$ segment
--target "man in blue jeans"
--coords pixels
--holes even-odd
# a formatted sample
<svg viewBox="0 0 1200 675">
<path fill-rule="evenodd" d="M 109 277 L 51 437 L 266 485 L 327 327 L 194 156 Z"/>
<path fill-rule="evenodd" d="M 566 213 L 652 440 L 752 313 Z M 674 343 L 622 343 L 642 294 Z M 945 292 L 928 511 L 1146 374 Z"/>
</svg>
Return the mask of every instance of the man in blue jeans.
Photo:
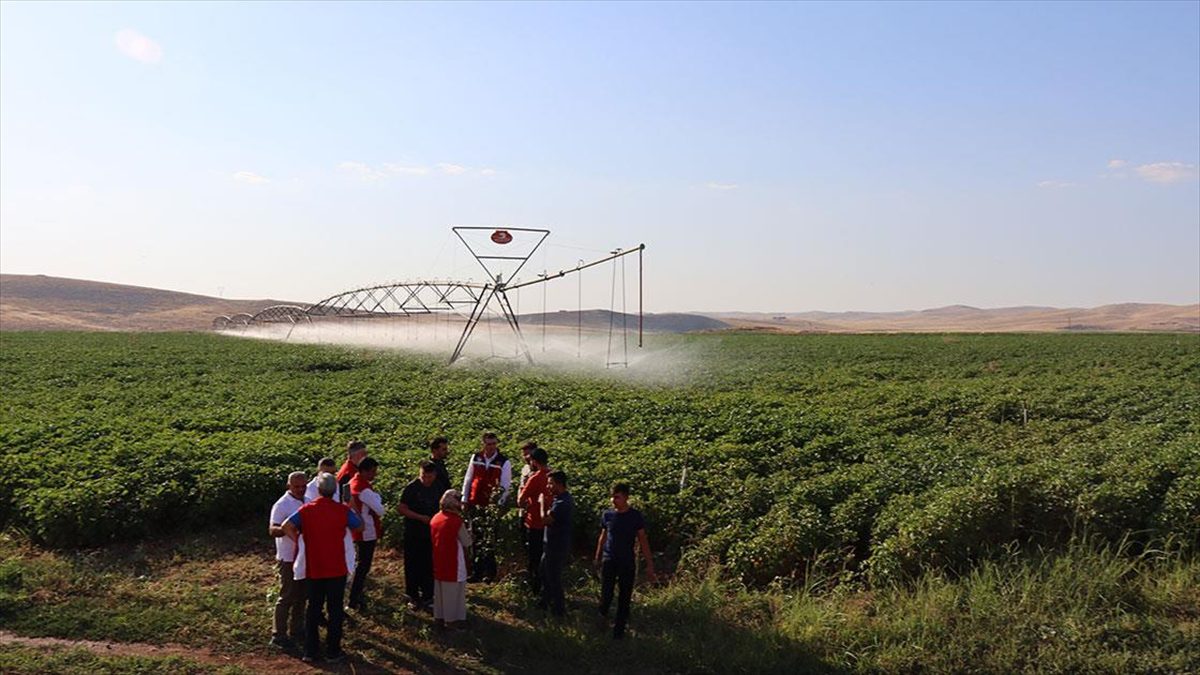
<svg viewBox="0 0 1200 675">
<path fill-rule="evenodd" d="M 634 542 L 638 543 L 646 563 L 646 577 L 652 582 L 657 580 L 642 513 L 629 506 L 630 486 L 626 483 L 616 483 L 611 490 L 612 509 L 606 510 L 602 516 L 601 529 L 595 553 L 595 562 L 601 569 L 601 591 L 600 614 L 607 617 L 613 599 L 614 587 L 619 589 L 616 615 L 613 631 L 613 639 L 623 639 L 630 611 L 631 598 L 636 569 Z"/>
<path fill-rule="evenodd" d="M 562 617 L 565 613 L 565 595 L 562 582 L 562 572 L 569 557 L 572 520 L 574 506 L 572 497 L 567 490 L 567 476 L 562 470 L 549 473 L 548 483 L 553 500 L 543 520 L 544 526 L 544 546 L 541 565 L 542 577 L 542 599 L 539 605 L 544 607 L 548 606 L 553 616 Z"/>
</svg>

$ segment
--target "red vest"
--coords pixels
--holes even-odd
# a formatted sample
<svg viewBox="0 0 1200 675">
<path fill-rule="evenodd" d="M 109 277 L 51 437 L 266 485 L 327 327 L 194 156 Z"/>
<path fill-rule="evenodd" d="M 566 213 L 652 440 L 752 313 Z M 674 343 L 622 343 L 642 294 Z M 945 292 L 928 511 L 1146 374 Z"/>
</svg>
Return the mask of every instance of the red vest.
<svg viewBox="0 0 1200 675">
<path fill-rule="evenodd" d="M 430 525 L 433 553 L 433 576 L 437 581 L 459 582 L 459 558 L 460 544 L 458 540 L 458 534 L 463 525 L 463 518 L 457 514 L 440 511 L 432 517 Z"/>
<path fill-rule="evenodd" d="M 474 453 L 471 461 L 473 466 L 472 479 L 469 489 L 468 503 L 473 506 L 488 506 L 493 491 L 499 484 L 501 476 L 501 470 L 507 459 L 503 454 L 498 452 L 492 459 L 490 467 L 486 462 L 482 452 Z"/>
<path fill-rule="evenodd" d="M 347 459 L 337 473 L 336 477 L 339 487 L 339 494 L 338 499 L 344 503 L 350 501 L 350 493 L 347 487 L 352 478 L 357 474 L 358 468 L 351 460 Z"/>
<path fill-rule="evenodd" d="M 360 515 L 364 520 L 368 517 L 372 518 L 376 540 L 382 539 L 381 518 L 368 508 L 359 500 L 358 495 L 365 490 L 372 489 L 372 484 L 363 477 L 361 473 L 355 472 L 349 486 L 351 495 L 350 508 Z M 356 531 L 352 531 L 352 541 L 362 541 L 366 527 Z"/>
<path fill-rule="evenodd" d="M 300 508 L 298 512 L 301 522 L 301 535 L 304 541 L 307 564 L 306 579 L 322 579 L 346 576 L 348 572 L 345 559 L 344 536 L 348 526 L 349 508 L 327 497 L 322 496 Z"/>
</svg>

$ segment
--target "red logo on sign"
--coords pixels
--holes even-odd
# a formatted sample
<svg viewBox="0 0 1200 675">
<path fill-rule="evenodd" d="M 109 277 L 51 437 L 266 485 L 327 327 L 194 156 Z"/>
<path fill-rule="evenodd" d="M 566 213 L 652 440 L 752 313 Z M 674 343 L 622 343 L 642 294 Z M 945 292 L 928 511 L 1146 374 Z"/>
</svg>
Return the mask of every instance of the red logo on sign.
<svg viewBox="0 0 1200 675">
<path fill-rule="evenodd" d="M 497 230 L 492 233 L 491 238 L 492 241 L 497 244 L 509 244 L 513 239 L 512 234 L 505 230 Z"/>
</svg>

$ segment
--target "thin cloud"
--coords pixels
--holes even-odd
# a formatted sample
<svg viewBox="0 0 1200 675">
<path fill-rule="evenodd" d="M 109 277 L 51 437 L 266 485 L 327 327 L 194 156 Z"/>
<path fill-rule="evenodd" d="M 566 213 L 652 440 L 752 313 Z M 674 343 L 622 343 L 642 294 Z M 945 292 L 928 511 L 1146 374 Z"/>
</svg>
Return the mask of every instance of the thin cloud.
<svg viewBox="0 0 1200 675">
<path fill-rule="evenodd" d="M 1107 162 L 1107 168 L 1111 170 L 1122 169 L 1127 165 L 1127 161 L 1122 159 L 1112 159 Z"/>
<path fill-rule="evenodd" d="M 1038 188 L 1053 189 L 1058 189 L 1074 187 L 1078 186 L 1078 183 L 1069 181 L 1051 180 L 1047 180 L 1037 183 Z"/>
<path fill-rule="evenodd" d="M 386 171 L 393 174 L 414 175 L 427 175 L 430 171 L 428 167 L 420 166 L 408 166 L 391 163 L 386 163 L 382 166 Z"/>
<path fill-rule="evenodd" d="M 338 171 L 355 177 L 361 180 L 370 182 L 378 180 L 386 176 L 383 172 L 375 169 L 365 163 L 353 161 L 342 161 L 337 166 Z"/>
<path fill-rule="evenodd" d="M 270 183 L 269 179 L 253 172 L 245 171 L 240 171 L 233 174 L 232 175 L 233 180 L 248 184 L 261 184 Z"/>
<path fill-rule="evenodd" d="M 146 64 L 156 64 L 161 61 L 163 53 L 162 47 L 155 41 L 135 30 L 126 28 L 117 32 L 114 39 L 115 45 L 120 52 L 133 59 Z"/>
<path fill-rule="evenodd" d="M 1200 172 L 1195 164 L 1191 164 L 1179 162 L 1160 162 L 1140 165 L 1134 169 L 1138 176 L 1147 181 L 1161 183 L 1175 183 L 1193 180 L 1200 176 Z"/>
<path fill-rule="evenodd" d="M 443 173 L 449 175 L 461 175 L 469 171 L 466 167 L 456 164 L 443 162 L 436 165 Z"/>
<path fill-rule="evenodd" d="M 704 185 L 710 189 L 720 191 L 728 191 L 737 189 L 740 185 L 732 183 L 726 183 L 712 182 L 710 181 Z"/>
<path fill-rule="evenodd" d="M 480 175 L 487 176 L 494 176 L 498 173 L 495 169 L 489 168 L 485 168 L 480 171 Z"/>
</svg>

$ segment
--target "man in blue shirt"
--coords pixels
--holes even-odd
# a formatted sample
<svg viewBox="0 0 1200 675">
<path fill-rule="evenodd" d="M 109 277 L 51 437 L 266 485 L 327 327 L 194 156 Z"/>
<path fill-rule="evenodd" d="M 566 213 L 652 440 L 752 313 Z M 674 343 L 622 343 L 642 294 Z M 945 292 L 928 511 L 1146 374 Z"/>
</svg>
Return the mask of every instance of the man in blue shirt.
<svg viewBox="0 0 1200 675">
<path fill-rule="evenodd" d="M 601 567 L 601 591 L 600 614 L 607 617 L 613 598 L 614 586 L 619 587 L 617 612 L 613 630 L 614 640 L 623 638 L 630 611 L 631 598 L 636 568 L 634 544 L 638 543 L 646 563 L 646 576 L 652 582 L 657 580 L 642 513 L 628 505 L 630 490 L 628 483 L 616 483 L 611 490 L 612 509 L 606 510 L 602 516 L 601 529 L 595 553 L 595 563 Z"/>
<path fill-rule="evenodd" d="M 562 571 L 569 557 L 572 521 L 572 517 L 574 506 L 572 497 L 567 490 L 567 475 L 562 471 L 555 471 L 549 474 L 548 484 L 554 500 L 544 518 L 544 548 L 541 564 L 543 580 L 542 599 L 539 606 L 548 606 L 553 615 L 560 617 L 565 614 L 565 597 L 562 582 Z"/>
</svg>

